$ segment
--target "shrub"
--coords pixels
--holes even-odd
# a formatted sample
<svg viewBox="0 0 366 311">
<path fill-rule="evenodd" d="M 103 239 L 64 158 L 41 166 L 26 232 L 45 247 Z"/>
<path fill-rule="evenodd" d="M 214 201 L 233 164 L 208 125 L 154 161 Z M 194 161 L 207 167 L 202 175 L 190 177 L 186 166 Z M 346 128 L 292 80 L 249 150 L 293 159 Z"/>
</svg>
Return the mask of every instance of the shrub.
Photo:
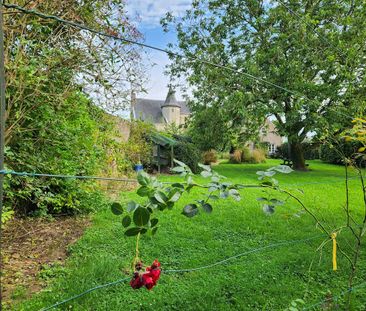
<svg viewBox="0 0 366 311">
<path fill-rule="evenodd" d="M 242 155 L 242 151 L 240 150 L 235 150 L 233 154 L 230 155 L 230 163 L 234 164 L 238 164 L 241 163 Z"/>
<path fill-rule="evenodd" d="M 243 163 L 264 163 L 266 159 L 266 154 L 265 150 L 261 149 L 255 149 L 252 151 L 247 147 L 245 147 L 240 150 L 238 149 L 234 151 L 230 158 L 230 163 L 236 164 Z"/>
<path fill-rule="evenodd" d="M 199 149 L 192 143 L 185 141 L 179 141 L 174 147 L 174 158 L 184 163 L 189 166 L 193 173 L 199 173 L 201 169 L 198 165 L 202 160 L 202 155 Z"/>
<path fill-rule="evenodd" d="M 241 162 L 244 163 L 252 163 L 252 157 L 250 149 L 248 147 L 244 147 L 241 151 Z"/>
<path fill-rule="evenodd" d="M 212 149 L 203 153 L 203 160 L 204 164 L 209 165 L 209 164 L 217 162 L 217 154 L 215 150 Z"/>
<path fill-rule="evenodd" d="M 266 152 L 262 149 L 254 149 L 252 152 L 252 157 L 251 155 L 252 161 L 251 163 L 265 163 L 266 161 Z"/>
<path fill-rule="evenodd" d="M 124 147 L 125 151 L 125 155 L 132 165 L 136 164 L 141 163 L 146 167 L 150 166 L 152 161 L 152 144 L 149 140 L 149 138 L 154 129 L 152 125 L 138 120 L 131 122 L 131 128 L 129 140 L 125 143 Z"/>
<path fill-rule="evenodd" d="M 344 165 L 343 157 L 351 158 L 357 151 L 362 145 L 360 142 L 353 141 L 347 142 L 343 140 L 340 140 L 333 144 L 325 144 L 321 146 L 320 155 L 321 160 L 325 162 L 335 164 L 339 164 Z M 360 165 L 362 160 L 360 157 L 357 161 Z"/>
<path fill-rule="evenodd" d="M 305 160 L 310 160 L 319 159 L 320 149 L 318 145 L 319 144 L 309 143 L 306 142 L 302 144 L 304 155 Z M 285 143 L 278 147 L 278 148 L 275 155 L 270 156 L 276 158 L 289 158 L 288 147 L 288 143 Z"/>
<path fill-rule="evenodd" d="M 221 152 L 219 153 L 218 154 L 218 158 L 221 159 L 230 160 L 230 153 L 228 152 Z"/>
</svg>

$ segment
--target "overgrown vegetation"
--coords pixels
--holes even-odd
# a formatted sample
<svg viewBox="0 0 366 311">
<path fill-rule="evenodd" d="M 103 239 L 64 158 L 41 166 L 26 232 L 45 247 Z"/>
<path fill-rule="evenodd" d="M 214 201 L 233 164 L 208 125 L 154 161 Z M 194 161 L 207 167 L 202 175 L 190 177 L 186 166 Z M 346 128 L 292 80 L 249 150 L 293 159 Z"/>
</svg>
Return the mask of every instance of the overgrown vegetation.
<svg viewBox="0 0 366 311">
<path fill-rule="evenodd" d="M 113 162 L 118 164 L 119 174 L 125 173 L 126 166 L 121 156 L 121 147 L 115 138 L 118 136 L 117 130 L 104 111 L 114 111 L 122 108 L 127 100 L 128 88 L 133 79 L 140 79 L 142 72 L 138 64 L 139 50 L 131 46 L 91 34 L 82 33 L 79 29 L 58 23 L 50 19 L 44 20 L 30 14 L 20 14 L 10 11 L 4 13 L 6 88 L 5 138 L 6 142 L 5 167 L 10 170 L 53 174 L 76 175 L 91 175 L 100 173 Z M 95 209 L 98 205 L 95 183 L 45 178 L 39 179 L 7 176 L 5 182 L 5 218 L 13 211 L 29 215 L 43 215 L 47 213 L 73 213 Z M 123 1 L 110 1 L 88 0 L 83 2 L 68 0 L 66 1 L 44 1 L 35 3 L 27 1 L 17 1 L 18 5 L 39 10 L 45 13 L 58 14 L 67 19 L 78 21 L 95 28 L 128 38 L 140 39 L 140 34 L 125 17 Z"/>
</svg>

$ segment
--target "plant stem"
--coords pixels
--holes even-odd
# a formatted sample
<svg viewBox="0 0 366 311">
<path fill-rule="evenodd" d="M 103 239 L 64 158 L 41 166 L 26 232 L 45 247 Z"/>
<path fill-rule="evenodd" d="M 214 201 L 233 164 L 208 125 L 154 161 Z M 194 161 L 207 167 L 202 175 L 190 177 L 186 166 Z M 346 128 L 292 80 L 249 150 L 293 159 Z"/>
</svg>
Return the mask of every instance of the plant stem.
<svg viewBox="0 0 366 311">
<path fill-rule="evenodd" d="M 135 255 L 132 266 L 133 271 L 135 271 L 135 267 L 139 259 L 139 247 L 140 233 L 138 233 L 136 240 L 136 244 Z"/>
</svg>

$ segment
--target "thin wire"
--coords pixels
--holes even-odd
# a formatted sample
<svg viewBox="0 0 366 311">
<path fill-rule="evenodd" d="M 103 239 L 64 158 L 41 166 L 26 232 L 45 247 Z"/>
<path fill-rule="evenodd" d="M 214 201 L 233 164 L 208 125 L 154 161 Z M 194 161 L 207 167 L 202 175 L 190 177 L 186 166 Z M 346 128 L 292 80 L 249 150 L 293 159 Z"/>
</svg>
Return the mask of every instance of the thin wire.
<svg viewBox="0 0 366 311">
<path fill-rule="evenodd" d="M 259 252 L 267 249 L 272 248 L 288 245 L 299 243 L 306 242 L 316 239 L 320 237 L 324 237 L 324 233 L 320 235 L 317 235 L 309 238 L 298 240 L 294 240 L 277 243 L 254 249 L 239 254 L 234 256 L 229 257 L 223 260 L 221 260 L 212 264 L 207 265 L 195 268 L 188 269 L 174 270 L 164 270 L 161 272 L 165 274 L 174 273 L 184 273 L 196 271 L 210 268 L 215 266 L 220 265 L 237 258 L 257 252 Z M 116 281 L 97 286 L 87 290 L 77 295 L 71 297 L 41 310 L 41 311 L 45 311 L 50 310 L 56 307 L 81 297 L 95 290 L 104 288 L 110 286 L 116 285 L 126 281 L 131 278 L 129 277 L 121 279 Z"/>
<path fill-rule="evenodd" d="M 98 180 L 117 181 L 129 183 L 138 183 L 138 179 L 118 178 L 109 177 L 91 176 L 65 175 L 59 174 L 44 174 L 40 173 L 20 172 L 15 171 L 11 170 L 0 170 L 0 175 L 12 175 L 16 176 L 39 177 L 57 178 L 72 179 L 84 179 Z M 339 180 L 336 180 L 324 182 L 306 182 L 302 183 L 282 184 L 281 185 L 286 187 L 291 186 L 314 185 L 324 184 L 324 185 L 344 182 L 344 179 L 339 178 Z M 261 188 L 261 185 L 244 185 L 238 184 L 239 186 L 247 188 Z M 186 182 L 173 181 L 169 182 L 160 182 L 163 184 L 167 184 L 169 185 L 175 183 L 186 184 Z M 347 180 L 357 180 L 359 177 L 351 177 Z M 105 189 L 107 192 L 108 190 L 112 191 L 116 190 L 119 191 L 119 189 Z M 203 186 L 201 187 L 207 187 Z"/>
<path fill-rule="evenodd" d="M 317 239 L 320 237 L 324 237 L 324 234 L 320 234 L 322 235 L 317 235 L 309 238 L 298 240 L 296 240 L 281 242 L 273 244 L 254 249 L 232 256 L 220 261 L 207 265 L 195 268 L 182 269 L 178 270 L 167 270 L 163 273 L 177 273 L 190 272 L 197 271 L 214 267 L 218 265 L 220 265 L 237 258 L 254 253 L 262 251 L 268 249 L 288 245 L 299 243 L 306 242 Z"/>
<path fill-rule="evenodd" d="M 109 286 L 116 285 L 120 283 L 122 283 L 131 278 L 129 277 L 121 279 L 120 279 L 116 281 L 112 282 L 97 286 L 93 288 L 87 290 L 77 295 L 71 297 L 67 299 L 57 303 L 53 305 L 43 309 L 41 309 L 41 311 L 45 311 L 50 310 L 56 307 L 81 297 L 93 291 L 104 288 Z"/>
<path fill-rule="evenodd" d="M 326 302 L 333 300 L 337 300 L 342 296 L 350 292 L 352 292 L 358 290 L 358 289 L 363 287 L 366 286 L 366 282 L 364 282 L 357 285 L 342 292 L 336 296 L 329 298 L 324 299 L 314 304 L 309 306 L 302 309 L 303 311 L 308 310 L 310 310 Z"/>
<path fill-rule="evenodd" d="M 198 58 L 193 56 L 187 56 L 158 47 L 151 45 L 128 39 L 115 35 L 104 32 L 102 32 L 82 24 L 67 20 L 54 15 L 50 15 L 34 10 L 30 10 L 15 4 L 5 4 L 4 2 L 3 7 L 10 9 L 15 9 L 22 12 L 26 14 L 30 14 L 35 15 L 44 19 L 49 19 L 54 20 L 61 23 L 69 25 L 73 27 L 91 32 L 101 36 L 105 37 L 150 49 L 165 53 L 170 56 L 174 56 L 178 58 L 183 58 L 222 69 L 228 70 L 236 73 L 241 74 L 251 79 L 271 86 L 286 92 L 295 96 L 303 97 L 305 100 L 312 101 L 305 95 L 298 91 L 294 91 L 269 81 L 260 77 L 255 76 L 246 72 L 243 72 L 241 68 L 237 69 L 235 68 L 204 60 Z M 335 110 L 335 108 L 328 108 L 337 114 L 338 114 L 353 120 L 354 117 Z"/>
<path fill-rule="evenodd" d="M 293 91 L 269 81 L 264 79 L 242 71 L 241 69 L 236 69 L 232 67 L 227 66 L 200 59 L 196 57 L 192 56 L 187 56 L 158 47 L 151 45 L 128 39 L 115 35 L 104 32 L 102 32 L 82 24 L 67 20 L 54 15 L 50 15 L 34 10 L 30 10 L 15 4 L 5 4 L 4 2 L 3 6 L 8 9 L 15 9 L 22 12 L 26 14 L 30 14 L 35 15 L 44 19 L 54 20 L 61 23 L 66 24 L 79 29 L 85 30 L 98 35 L 109 38 L 121 41 L 127 43 L 136 45 L 153 50 L 165 53 L 169 56 L 174 56 L 178 58 L 184 58 L 195 61 L 222 69 L 228 70 L 236 73 L 241 74 L 251 79 L 271 86 L 296 96 L 305 96 L 300 93 Z"/>
</svg>

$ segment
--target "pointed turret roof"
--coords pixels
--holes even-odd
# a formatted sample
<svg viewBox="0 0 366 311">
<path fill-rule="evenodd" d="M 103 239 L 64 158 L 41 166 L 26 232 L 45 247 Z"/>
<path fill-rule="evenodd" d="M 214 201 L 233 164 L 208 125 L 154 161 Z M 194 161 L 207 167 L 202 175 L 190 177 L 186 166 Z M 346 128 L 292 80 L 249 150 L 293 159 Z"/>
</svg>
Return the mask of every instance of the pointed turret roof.
<svg viewBox="0 0 366 311">
<path fill-rule="evenodd" d="M 175 90 L 170 86 L 169 85 L 169 90 L 165 101 L 162 105 L 161 107 L 177 107 L 181 108 L 181 104 L 177 101 L 175 94 Z"/>
</svg>

